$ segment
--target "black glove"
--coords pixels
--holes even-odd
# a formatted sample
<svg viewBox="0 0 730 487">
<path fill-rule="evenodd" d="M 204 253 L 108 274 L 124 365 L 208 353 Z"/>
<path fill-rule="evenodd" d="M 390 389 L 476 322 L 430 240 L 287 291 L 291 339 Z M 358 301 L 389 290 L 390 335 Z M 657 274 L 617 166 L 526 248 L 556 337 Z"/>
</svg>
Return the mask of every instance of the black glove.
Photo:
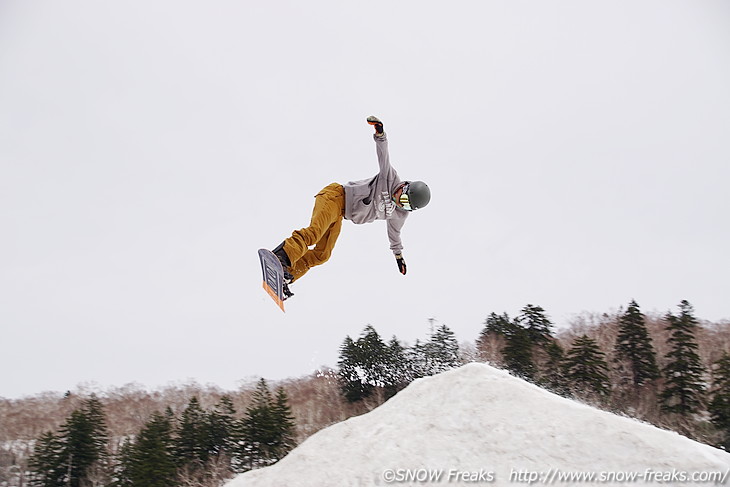
<svg viewBox="0 0 730 487">
<path fill-rule="evenodd" d="M 403 254 L 397 254 L 395 255 L 398 268 L 401 274 L 406 275 L 407 269 L 406 263 L 402 255 Z"/>
<path fill-rule="evenodd" d="M 367 122 L 375 127 L 376 135 L 382 135 L 384 132 L 383 126 L 382 122 L 376 117 L 374 116 L 370 116 L 367 118 Z"/>
</svg>

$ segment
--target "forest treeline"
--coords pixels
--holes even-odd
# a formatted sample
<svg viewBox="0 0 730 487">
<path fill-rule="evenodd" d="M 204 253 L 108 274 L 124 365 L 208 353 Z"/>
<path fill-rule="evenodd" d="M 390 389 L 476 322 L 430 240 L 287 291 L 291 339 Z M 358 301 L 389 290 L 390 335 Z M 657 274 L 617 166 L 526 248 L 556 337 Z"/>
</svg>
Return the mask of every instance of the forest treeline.
<svg viewBox="0 0 730 487">
<path fill-rule="evenodd" d="M 162 487 L 196 485 L 220 485 L 234 473 L 270 465 L 282 458 L 295 445 L 295 429 L 294 420 L 285 390 L 279 387 L 273 395 L 265 380 L 261 379 L 252 394 L 250 403 L 240 418 L 230 397 L 224 394 L 212 409 L 203 409 L 197 396 L 192 397 L 179 416 L 170 408 L 152 413 L 137 433 L 115 441 L 110 437 L 104 405 L 95 395 L 83 401 L 82 406 L 74 410 L 56 431 L 48 431 L 36 439 L 25 470 L 19 481 L 26 480 L 28 485 L 43 487 L 75 487 L 98 486 L 129 487 Z"/>
<path fill-rule="evenodd" d="M 482 360 L 506 369 L 515 375 L 558 394 L 591 403 L 596 406 L 672 429 L 698 440 L 722 448 L 730 447 L 730 327 L 723 325 L 700 324 L 690 303 L 682 300 L 676 311 L 648 319 L 634 300 L 613 316 L 606 315 L 580 320 L 564 333 L 556 334 L 554 325 L 542 307 L 528 304 L 515 317 L 493 311 L 488 317 L 472 352 L 465 346 L 460 350 L 452 332 L 443 324 L 433 332 L 428 342 L 405 348 L 396 336 L 386 343 L 372 327 L 367 327 L 357 340 L 346 338 L 340 352 L 339 375 L 344 397 L 350 401 L 362 400 L 379 389 L 385 400 L 414 379 L 442 371 L 469 360 Z"/>
<path fill-rule="evenodd" d="M 528 305 L 514 319 L 505 314 L 490 313 L 476 345 L 483 358 L 553 392 L 588 402 L 601 408 L 643 420 L 665 428 L 673 429 L 694 439 L 722 448 L 730 448 L 730 327 L 726 324 L 700 324 L 690 303 L 682 300 L 676 311 L 653 317 L 645 317 L 636 301 L 631 301 L 628 306 L 613 315 L 591 316 L 574 324 L 569 330 L 556 336 L 553 325 L 541 307 Z"/>
<path fill-rule="evenodd" d="M 16 400 L 0 399 L 0 487 L 11 486 L 188 486 L 217 487 L 238 472 L 269 465 L 279 460 L 294 446 L 321 428 L 373 409 L 417 378 L 429 376 L 474 360 L 485 361 L 554 392 L 671 429 L 717 447 L 730 448 L 730 323 L 700 323 L 687 300 L 679 304 L 676 312 L 646 317 L 634 300 L 627 307 L 610 314 L 579 316 L 560 334 L 543 308 L 528 304 L 512 318 L 505 312 L 490 312 L 476 341 L 459 344 L 452 329 L 431 319 L 428 339 L 409 345 L 394 336 L 386 340 L 369 324 L 357 338 L 346 336 L 340 348 L 337 369 L 325 369 L 306 377 L 283 381 L 271 388 L 264 379 L 234 392 L 191 384 L 150 392 L 134 385 L 95 394 L 83 390 L 63 395 L 47 394 Z"/>
</svg>

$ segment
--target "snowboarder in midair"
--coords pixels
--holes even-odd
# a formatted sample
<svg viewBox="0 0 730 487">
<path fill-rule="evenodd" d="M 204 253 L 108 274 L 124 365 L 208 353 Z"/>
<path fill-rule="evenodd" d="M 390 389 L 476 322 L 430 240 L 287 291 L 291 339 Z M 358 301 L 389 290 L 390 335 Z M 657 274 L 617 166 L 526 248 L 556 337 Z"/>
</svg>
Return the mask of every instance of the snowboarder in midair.
<svg viewBox="0 0 730 487">
<path fill-rule="evenodd" d="M 316 195 L 311 221 L 308 227 L 298 230 L 272 251 L 281 261 L 285 273 L 284 290 L 286 297 L 293 295 L 287 285 L 302 277 L 310 268 L 325 263 L 330 257 L 340 232 L 343 218 L 358 224 L 370 223 L 376 220 L 386 220 L 388 236 L 400 273 L 406 275 L 406 265 L 402 252 L 403 248 L 400 236 L 401 230 L 410 212 L 424 207 L 430 202 L 430 188 L 423 181 L 402 181 L 390 163 L 387 138 L 381 120 L 371 115 L 366 121 L 375 128 L 374 137 L 379 165 L 379 173 L 374 177 L 345 184 L 333 183 L 325 187 Z"/>
</svg>

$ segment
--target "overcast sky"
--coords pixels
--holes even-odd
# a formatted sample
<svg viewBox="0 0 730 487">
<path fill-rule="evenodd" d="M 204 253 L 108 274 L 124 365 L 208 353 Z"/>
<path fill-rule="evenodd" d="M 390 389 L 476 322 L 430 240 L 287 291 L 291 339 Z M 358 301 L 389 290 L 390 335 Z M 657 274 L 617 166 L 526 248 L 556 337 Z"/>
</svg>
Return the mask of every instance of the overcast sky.
<svg viewBox="0 0 730 487">
<path fill-rule="evenodd" d="M 580 312 L 611 312 L 635 298 L 645 312 L 667 312 L 685 298 L 695 305 L 698 318 L 718 321 L 730 318 L 730 195 L 730 4 L 725 0 L 533 0 L 351 2 L 126 0 L 0 1 L 0 396 L 14 397 L 94 382 L 104 387 L 136 382 L 152 387 L 189 379 L 233 389 L 241 379 L 298 377 L 335 363 L 341 342 L 371 324 L 387 339 L 394 335 L 409 343 L 427 337 L 429 317 L 449 325 L 462 341 L 474 341 L 491 311 L 516 315 L 528 302 L 543 306 L 556 324 L 563 327 Z M 393 164 L 403 178 L 426 180 L 434 194 L 430 205 L 410 217 L 402 233 L 409 275 L 398 274 L 383 222 L 357 226 L 346 221 L 332 259 L 297 283 L 284 315 L 262 290 L 257 248 L 274 246 L 309 221 L 314 196 L 324 185 L 369 177 L 378 172 L 374 143 L 365 118 L 374 113 L 385 122 Z"/>
</svg>

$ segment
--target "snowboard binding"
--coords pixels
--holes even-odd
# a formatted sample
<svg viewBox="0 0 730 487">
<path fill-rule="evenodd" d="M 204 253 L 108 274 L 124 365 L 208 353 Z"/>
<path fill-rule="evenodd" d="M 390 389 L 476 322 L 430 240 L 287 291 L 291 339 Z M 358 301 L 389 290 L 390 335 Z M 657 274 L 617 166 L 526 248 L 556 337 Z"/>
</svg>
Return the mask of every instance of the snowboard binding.
<svg viewBox="0 0 730 487">
<path fill-rule="evenodd" d="M 294 294 L 290 289 L 286 280 L 285 279 L 282 285 L 282 289 L 284 297 L 283 298 L 284 301 L 293 296 Z"/>
</svg>

